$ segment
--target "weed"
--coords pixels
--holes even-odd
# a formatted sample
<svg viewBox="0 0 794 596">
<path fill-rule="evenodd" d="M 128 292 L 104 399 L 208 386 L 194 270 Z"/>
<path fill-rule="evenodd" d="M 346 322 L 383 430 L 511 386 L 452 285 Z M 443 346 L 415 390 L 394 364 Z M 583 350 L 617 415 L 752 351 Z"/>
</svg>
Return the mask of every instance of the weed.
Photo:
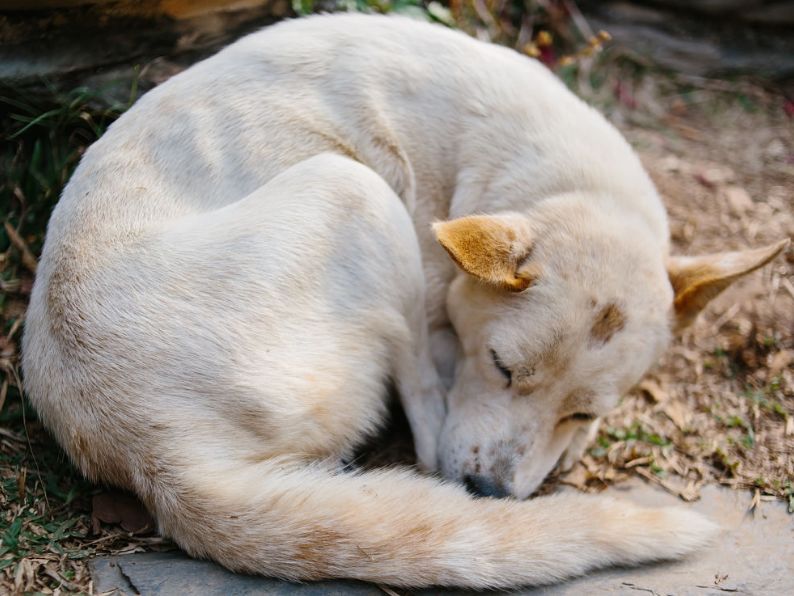
<svg viewBox="0 0 794 596">
<path fill-rule="evenodd" d="M 91 530 L 89 503 L 95 488 L 72 467 L 61 450 L 43 428 L 21 391 L 17 349 L 22 330 L 27 297 L 31 289 L 35 257 L 40 251 L 50 212 L 83 152 L 127 106 L 121 105 L 106 107 L 99 100 L 100 92 L 79 88 L 66 93 L 32 95 L 9 88 L 0 88 L 0 135 L 6 140 L 0 153 L 0 169 L 4 174 L 0 186 L 0 333 L 0 458 L 0 591 L 17 577 L 27 589 L 55 589 L 67 582 L 87 583 L 87 571 L 81 561 L 97 550 L 94 546 L 86 546 Z M 129 102 L 134 100 L 137 90 L 133 84 Z"/>
<path fill-rule="evenodd" d="M 671 445 L 671 440 L 656 433 L 647 431 L 640 423 L 635 423 L 627 427 L 611 427 L 606 430 L 606 436 L 615 441 L 639 441 L 663 447 Z"/>
</svg>

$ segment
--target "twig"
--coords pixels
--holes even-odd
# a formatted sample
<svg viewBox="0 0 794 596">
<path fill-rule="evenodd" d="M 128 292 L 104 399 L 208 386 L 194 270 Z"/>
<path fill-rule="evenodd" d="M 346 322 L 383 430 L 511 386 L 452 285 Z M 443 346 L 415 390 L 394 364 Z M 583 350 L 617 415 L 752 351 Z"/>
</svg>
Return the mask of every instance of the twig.
<svg viewBox="0 0 794 596">
<path fill-rule="evenodd" d="M 23 265 L 30 271 L 35 274 L 37 269 L 37 261 L 25 242 L 16 229 L 6 220 L 4 224 L 9 240 L 13 246 L 20 251 Z"/>
<path fill-rule="evenodd" d="M 793 299 L 794 297 L 794 286 L 788 279 L 784 278 L 781 279 L 781 284 L 786 290 Z"/>
<path fill-rule="evenodd" d="M 498 29 L 498 27 L 495 19 L 488 9 L 483 0 L 474 0 L 472 3 L 473 8 L 482 22 L 491 28 Z"/>
<path fill-rule="evenodd" d="M 712 325 L 712 333 L 716 335 L 719 332 L 723 325 L 734 318 L 741 308 L 742 305 L 738 302 L 727 309 Z"/>
<path fill-rule="evenodd" d="M 592 29 L 574 1 L 572 0 L 564 0 L 563 3 L 567 11 L 583 38 L 588 41 L 594 37 L 594 33 Z"/>
<path fill-rule="evenodd" d="M 735 94 L 737 89 L 749 94 L 757 96 L 763 94 L 764 88 L 749 81 L 729 81 L 682 73 L 675 73 L 672 78 L 677 82 L 683 83 L 706 90 Z"/>
<path fill-rule="evenodd" d="M 20 329 L 24 318 L 24 314 L 23 316 L 17 317 L 6 336 L 6 340 L 11 340 L 19 329 Z"/>
<path fill-rule="evenodd" d="M 60 586 L 65 588 L 71 592 L 80 592 L 79 587 L 62 577 L 56 572 L 44 567 L 44 574 L 48 576 L 54 580 L 60 583 Z"/>
<path fill-rule="evenodd" d="M 632 583 L 628 582 L 622 582 L 622 585 L 626 586 L 633 590 L 648 592 L 655 596 L 659 596 L 659 593 L 652 589 L 648 588 L 644 588 Z"/>
<path fill-rule="evenodd" d="M 0 426 L 0 435 L 8 438 L 16 442 L 25 444 L 26 440 L 23 436 L 18 435 L 15 433 Z M 4 390 L 7 386 L 7 381 L 3 386 Z M 0 400 L 0 410 L 2 406 L 2 399 Z M 5 396 L 0 392 L 0 398 Z"/>
<path fill-rule="evenodd" d="M 0 411 L 1 413 L 6 399 L 9 385 L 8 379 L 4 379 L 2 384 L 0 387 Z M 3 434 L 4 429 L 0 428 L 0 434 Z"/>
<path fill-rule="evenodd" d="M 20 394 L 23 427 L 28 447 L 36 469 L 37 478 L 41 485 L 46 506 L 48 511 L 52 510 L 51 505 L 49 501 L 45 482 L 43 480 L 39 464 L 37 458 L 33 449 L 27 424 L 23 384 L 16 369 L 13 366 L 11 370 L 15 381 Z"/>
<path fill-rule="evenodd" d="M 658 477 L 644 468 L 640 467 L 637 467 L 632 469 L 638 474 L 648 480 L 657 484 L 670 493 L 686 501 L 696 500 L 697 496 L 695 498 L 687 497 L 684 492 L 676 488 Z"/>
</svg>

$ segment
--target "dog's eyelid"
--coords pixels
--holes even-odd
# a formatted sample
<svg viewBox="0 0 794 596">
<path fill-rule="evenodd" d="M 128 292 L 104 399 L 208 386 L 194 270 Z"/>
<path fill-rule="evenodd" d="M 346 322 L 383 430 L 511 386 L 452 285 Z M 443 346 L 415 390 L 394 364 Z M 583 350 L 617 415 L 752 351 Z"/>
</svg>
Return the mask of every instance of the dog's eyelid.
<svg viewBox="0 0 794 596">
<path fill-rule="evenodd" d="M 489 351 L 493 362 L 496 367 L 500 372 L 508 381 L 507 387 L 510 387 L 512 383 L 512 371 L 507 367 L 503 363 L 494 349 L 491 348 Z"/>
<path fill-rule="evenodd" d="M 596 419 L 598 417 L 594 414 L 590 413 L 579 412 L 564 417 L 560 420 L 558 424 L 563 424 L 563 423 L 576 421 L 577 422 L 590 422 Z"/>
</svg>

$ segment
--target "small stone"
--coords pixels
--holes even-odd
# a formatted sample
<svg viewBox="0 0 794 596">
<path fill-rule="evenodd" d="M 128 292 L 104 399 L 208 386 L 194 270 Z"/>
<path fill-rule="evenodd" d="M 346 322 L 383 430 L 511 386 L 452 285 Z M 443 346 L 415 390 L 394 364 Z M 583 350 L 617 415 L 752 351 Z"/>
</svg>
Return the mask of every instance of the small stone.
<svg viewBox="0 0 794 596">
<path fill-rule="evenodd" d="M 743 187 L 732 185 L 724 188 L 722 192 L 728 204 L 733 212 L 737 215 L 742 215 L 749 210 L 753 208 L 754 204 L 748 192 Z"/>
<path fill-rule="evenodd" d="M 790 366 L 794 361 L 794 350 L 784 349 L 768 357 L 769 374 L 771 378 L 777 375 L 786 368 Z"/>
<path fill-rule="evenodd" d="M 772 160 L 779 160 L 785 158 L 788 153 L 785 143 L 780 138 L 775 138 L 767 145 L 764 151 L 766 157 Z"/>
<path fill-rule="evenodd" d="M 659 163 L 661 169 L 666 172 L 680 172 L 682 169 L 682 160 L 674 155 L 668 155 L 661 159 Z"/>
<path fill-rule="evenodd" d="M 715 188 L 721 185 L 731 182 L 735 179 L 735 174 L 733 170 L 725 166 L 712 166 L 699 169 L 695 174 L 696 179 L 704 186 L 708 188 Z"/>
</svg>

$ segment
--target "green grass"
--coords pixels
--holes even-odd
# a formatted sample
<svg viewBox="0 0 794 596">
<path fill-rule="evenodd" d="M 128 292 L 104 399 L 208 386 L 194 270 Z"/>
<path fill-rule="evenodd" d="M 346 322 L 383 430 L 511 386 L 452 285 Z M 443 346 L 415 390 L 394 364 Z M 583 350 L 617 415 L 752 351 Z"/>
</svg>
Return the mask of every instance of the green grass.
<svg viewBox="0 0 794 596">
<path fill-rule="evenodd" d="M 107 540 L 93 535 L 90 513 L 91 497 L 98 489 L 84 479 L 70 464 L 61 450 L 41 426 L 30 406 L 17 396 L 7 396 L 0 418 L 0 428 L 4 430 L 0 462 L 0 591 L 8 590 L 40 593 L 44 588 L 83 592 L 88 580 L 85 559 L 123 537 L 114 536 Z"/>
<path fill-rule="evenodd" d="M 63 187 L 85 148 L 100 136 L 111 122 L 135 99 L 136 90 L 134 85 L 130 95 L 130 103 L 125 105 L 104 106 L 100 92 L 78 88 L 66 93 L 52 93 L 46 96 L 21 94 L 10 88 L 0 88 L 0 130 L 7 140 L 0 156 L 0 170 L 5 173 L 0 191 L 3 219 L 11 224 L 29 244 L 32 251 L 38 253 L 47 219 Z M 10 242 L 6 230 L 0 230 L 0 252 L 8 251 Z"/>
<path fill-rule="evenodd" d="M 636 441 L 658 446 L 665 447 L 672 444 L 671 440 L 656 433 L 647 430 L 639 423 L 635 423 L 630 426 L 621 428 L 611 427 L 606 429 L 605 434 L 600 435 L 607 444 L 598 443 L 603 447 L 607 446 L 611 441 Z"/>
<path fill-rule="evenodd" d="M 772 397 L 775 393 L 779 391 L 780 382 L 780 377 L 776 377 L 771 380 L 767 386 L 760 390 L 750 387 L 744 393 L 744 397 L 756 404 L 763 410 L 775 414 L 786 421 L 789 416 L 782 403 Z"/>
</svg>

